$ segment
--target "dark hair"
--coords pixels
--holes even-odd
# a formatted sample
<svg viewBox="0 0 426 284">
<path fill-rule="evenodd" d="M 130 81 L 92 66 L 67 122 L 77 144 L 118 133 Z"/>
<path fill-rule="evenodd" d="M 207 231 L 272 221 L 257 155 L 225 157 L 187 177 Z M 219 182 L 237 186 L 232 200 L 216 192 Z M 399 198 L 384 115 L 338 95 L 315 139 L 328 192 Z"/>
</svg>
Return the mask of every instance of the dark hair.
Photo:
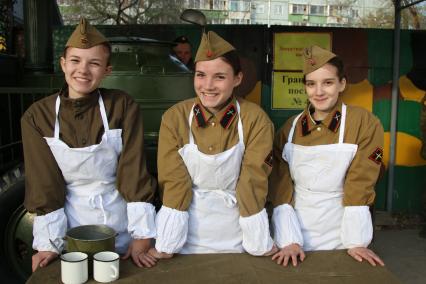
<svg viewBox="0 0 426 284">
<path fill-rule="evenodd" d="M 232 68 L 234 72 L 233 72 L 235 76 L 239 74 L 242 70 L 240 60 L 238 53 L 234 50 L 232 50 L 216 58 L 219 58 L 223 60 L 225 62 L 229 64 Z M 195 65 L 199 62 L 197 61 L 196 63 L 195 61 Z"/>
<path fill-rule="evenodd" d="M 329 60 L 327 63 L 332 65 L 337 68 L 337 75 L 339 79 L 340 82 L 342 79 L 346 79 L 346 77 L 344 69 L 344 64 L 341 58 L 337 56 Z"/>
<path fill-rule="evenodd" d="M 108 54 L 107 61 L 107 66 L 111 65 L 111 62 L 110 62 L 112 50 L 111 46 L 109 42 L 104 42 L 100 44 L 98 44 L 104 46 L 106 49 Z M 68 47 L 65 47 L 64 51 L 63 52 L 63 56 L 65 59 L 67 51 Z"/>
<path fill-rule="evenodd" d="M 219 57 L 231 66 L 234 72 L 234 75 L 237 75 L 242 71 L 240 59 L 237 52 L 234 50 L 232 50 L 224 54 Z"/>
<path fill-rule="evenodd" d="M 190 45 L 191 46 L 192 46 L 191 42 L 189 40 L 186 36 L 180 36 L 176 38 L 173 42 L 177 44 L 184 44 L 186 43 Z"/>
<path fill-rule="evenodd" d="M 337 74 L 339 81 L 342 81 L 344 79 L 346 79 L 346 77 L 344 69 L 344 64 L 341 58 L 337 56 L 335 56 L 326 63 L 327 64 L 329 64 L 337 68 Z M 306 81 L 306 75 L 304 75 L 303 78 L 303 82 L 305 85 Z"/>
</svg>

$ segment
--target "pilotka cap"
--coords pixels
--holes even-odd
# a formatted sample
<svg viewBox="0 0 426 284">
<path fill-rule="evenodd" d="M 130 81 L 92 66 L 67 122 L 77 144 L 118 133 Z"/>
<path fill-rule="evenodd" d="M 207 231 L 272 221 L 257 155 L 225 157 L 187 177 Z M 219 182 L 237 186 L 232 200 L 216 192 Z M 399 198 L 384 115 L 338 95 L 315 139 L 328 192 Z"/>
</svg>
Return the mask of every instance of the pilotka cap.
<svg viewBox="0 0 426 284">
<path fill-rule="evenodd" d="M 84 49 L 87 49 L 92 47 L 103 43 L 108 42 L 107 38 L 94 27 L 90 25 L 90 24 L 85 18 L 81 18 L 79 23 L 70 37 L 66 43 L 66 47 L 72 47 Z"/>
<path fill-rule="evenodd" d="M 199 45 L 194 62 L 203 61 L 207 61 L 215 59 L 230 51 L 235 50 L 235 48 L 229 43 L 214 32 L 210 31 L 207 33 L 203 33 L 200 45 Z"/>
<path fill-rule="evenodd" d="M 303 50 L 303 74 L 305 75 L 314 71 L 318 69 L 324 65 L 331 59 L 337 56 L 333 53 L 327 50 L 315 45 L 313 45 Z"/>
</svg>

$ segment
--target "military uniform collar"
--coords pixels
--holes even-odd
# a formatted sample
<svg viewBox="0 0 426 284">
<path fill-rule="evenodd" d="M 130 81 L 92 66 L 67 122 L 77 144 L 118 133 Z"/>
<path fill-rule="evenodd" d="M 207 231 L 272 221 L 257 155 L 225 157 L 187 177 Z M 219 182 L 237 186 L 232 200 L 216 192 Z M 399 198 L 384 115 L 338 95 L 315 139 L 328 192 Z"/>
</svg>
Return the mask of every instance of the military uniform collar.
<svg viewBox="0 0 426 284">
<path fill-rule="evenodd" d="M 340 122 L 342 117 L 342 101 L 340 97 L 339 97 L 338 101 L 331 111 L 323 121 L 321 121 L 321 124 L 326 126 L 330 131 L 337 132 L 340 126 Z M 310 111 L 311 107 L 309 103 L 301 117 L 300 121 L 301 133 L 303 137 L 311 133 L 312 130 L 317 126 Z"/>
<path fill-rule="evenodd" d="M 215 118 L 219 119 L 221 126 L 225 129 L 227 129 L 234 119 L 238 113 L 236 105 L 236 99 L 233 95 L 229 101 L 220 111 L 215 114 L 213 114 L 206 109 L 202 104 L 200 99 L 197 97 L 195 101 L 195 105 L 193 109 L 195 119 L 197 123 L 198 127 L 205 127 L 209 121 Z"/>
<path fill-rule="evenodd" d="M 83 111 L 98 103 L 98 95 L 99 97 L 98 91 L 99 89 L 94 90 L 92 93 L 84 97 L 76 99 L 69 98 L 68 93 L 68 86 L 66 83 L 61 89 L 59 94 L 61 99 L 61 105 L 63 105 L 67 107 L 78 108 L 83 110 Z"/>
</svg>

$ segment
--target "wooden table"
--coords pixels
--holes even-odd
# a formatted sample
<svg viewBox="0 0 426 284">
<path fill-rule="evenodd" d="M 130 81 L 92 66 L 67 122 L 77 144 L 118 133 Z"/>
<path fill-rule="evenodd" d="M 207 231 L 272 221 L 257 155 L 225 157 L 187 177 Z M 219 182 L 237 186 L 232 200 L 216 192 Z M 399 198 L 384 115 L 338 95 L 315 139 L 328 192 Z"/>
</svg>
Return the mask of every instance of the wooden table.
<svg viewBox="0 0 426 284">
<path fill-rule="evenodd" d="M 193 255 L 176 255 L 171 259 L 161 261 L 153 268 L 138 268 L 130 260 L 120 261 L 120 278 L 113 283 L 124 283 L 163 284 L 167 283 L 180 284 L 200 283 L 229 284 L 237 283 L 252 284 L 265 283 L 269 284 L 306 283 L 348 283 L 365 284 L 370 283 L 377 284 L 382 283 L 391 284 L 400 282 L 395 276 L 384 267 L 373 267 L 366 262 L 359 263 L 346 254 L 345 249 L 335 251 L 326 251 L 308 252 L 305 261 L 296 267 L 282 267 L 271 261 L 271 257 L 256 257 L 245 254 L 215 254 Z M 60 283 L 60 261 L 57 260 L 44 268 L 39 269 L 28 279 L 27 284 L 41 284 Z M 90 275 L 88 283 L 97 283 Z"/>
</svg>

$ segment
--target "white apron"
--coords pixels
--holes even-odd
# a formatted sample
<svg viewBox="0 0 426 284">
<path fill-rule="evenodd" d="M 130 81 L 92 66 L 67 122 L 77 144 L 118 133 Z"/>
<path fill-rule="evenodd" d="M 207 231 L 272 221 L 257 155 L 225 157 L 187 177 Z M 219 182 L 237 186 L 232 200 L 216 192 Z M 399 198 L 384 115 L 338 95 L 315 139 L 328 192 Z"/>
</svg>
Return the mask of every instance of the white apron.
<svg viewBox="0 0 426 284">
<path fill-rule="evenodd" d="M 339 133 L 339 140 L 337 144 L 333 144 L 313 146 L 303 146 L 292 143 L 295 126 L 302 113 L 295 119 L 289 134 L 288 141 L 284 147 L 282 157 L 288 162 L 292 179 L 295 186 L 294 207 L 300 223 L 304 240 L 304 250 L 308 251 L 315 250 L 324 250 L 343 249 L 341 238 L 341 226 L 344 209 L 342 202 L 344 181 L 348 169 L 356 153 L 358 145 L 354 144 L 343 143 L 346 117 L 346 105 L 342 103 L 342 115 Z"/>
<path fill-rule="evenodd" d="M 128 244 L 130 240 L 130 236 L 127 231 L 127 204 L 120 194 L 116 189 L 116 173 L 118 158 L 122 149 L 121 129 L 116 129 L 110 130 L 102 97 L 98 91 L 100 111 L 105 132 L 102 137 L 102 141 L 98 144 L 81 148 L 71 148 L 65 143 L 59 139 L 59 121 L 58 116 L 60 104 L 60 96 L 56 101 L 56 117 L 54 133 L 54 137 L 44 137 L 52 152 L 65 180 L 67 189 L 65 205 L 64 207 L 67 218 L 69 228 L 81 225 L 98 224 L 104 224 L 110 226 L 119 234 L 116 238 L 116 250 L 120 253 L 124 253 L 127 249 Z"/>
<path fill-rule="evenodd" d="M 236 194 L 236 187 L 240 172 L 241 163 L 245 148 L 243 140 L 243 131 L 241 119 L 239 115 L 238 128 L 239 142 L 231 148 L 221 153 L 213 155 L 208 155 L 199 151 L 197 146 L 194 142 L 194 138 L 191 129 L 193 114 L 193 109 L 189 117 L 189 144 L 185 145 L 178 151 L 182 158 L 192 179 L 193 198 L 188 211 L 189 217 L 189 222 L 187 240 L 180 253 L 184 254 L 203 253 L 220 253 L 243 252 L 242 241 L 242 232 L 239 223 L 240 212 L 237 205 Z M 241 110 L 237 101 L 238 115 Z"/>
</svg>

